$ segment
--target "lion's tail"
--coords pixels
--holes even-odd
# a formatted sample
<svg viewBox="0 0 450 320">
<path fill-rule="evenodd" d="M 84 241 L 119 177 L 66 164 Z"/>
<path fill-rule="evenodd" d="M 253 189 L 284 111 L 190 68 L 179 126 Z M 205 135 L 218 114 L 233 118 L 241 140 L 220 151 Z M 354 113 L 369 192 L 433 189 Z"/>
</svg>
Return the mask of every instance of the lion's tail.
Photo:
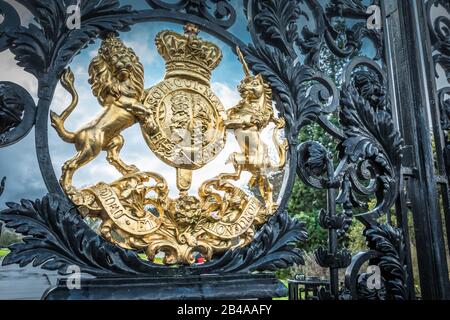
<svg viewBox="0 0 450 320">
<path fill-rule="evenodd" d="M 278 170 L 282 169 L 285 165 L 286 161 L 286 154 L 288 146 L 288 141 L 284 138 L 282 142 L 278 137 L 279 131 L 285 127 L 285 120 L 282 118 L 277 119 L 273 118 L 273 122 L 275 123 L 276 127 L 273 131 L 273 141 L 277 149 L 278 154 L 279 158 L 279 162 L 275 164 L 271 164 L 271 168 Z"/>
<path fill-rule="evenodd" d="M 50 114 L 52 127 L 54 127 L 58 134 L 64 141 L 69 143 L 73 143 L 75 139 L 75 133 L 67 131 L 64 126 L 64 122 L 77 106 L 79 99 L 78 94 L 74 86 L 74 75 L 70 68 L 67 68 L 62 75 L 61 80 L 61 84 L 72 96 L 72 100 L 69 106 L 59 115 L 52 111 Z"/>
</svg>

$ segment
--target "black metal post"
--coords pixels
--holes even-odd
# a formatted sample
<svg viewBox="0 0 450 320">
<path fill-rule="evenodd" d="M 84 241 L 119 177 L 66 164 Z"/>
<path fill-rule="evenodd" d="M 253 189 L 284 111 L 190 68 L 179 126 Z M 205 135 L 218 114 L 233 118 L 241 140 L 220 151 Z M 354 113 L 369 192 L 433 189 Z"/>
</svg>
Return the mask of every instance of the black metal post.
<svg viewBox="0 0 450 320">
<path fill-rule="evenodd" d="M 330 267 L 330 290 L 333 297 L 337 299 L 339 295 L 339 269 L 335 259 L 335 261 Z M 327 209 L 330 221 L 334 221 L 336 218 L 336 190 L 331 185 L 327 192 Z M 329 228 L 329 254 L 336 258 L 338 251 L 338 241 L 337 232 L 336 228 Z M 328 176 L 331 181 L 334 174 L 332 163 L 332 156 L 333 155 L 329 154 L 330 160 L 328 163 Z"/>
<path fill-rule="evenodd" d="M 442 224 L 441 219 L 432 147 L 429 113 L 431 103 L 429 82 L 430 76 L 428 68 L 431 57 L 426 55 L 427 36 L 427 25 L 422 6 L 420 1 L 412 0 L 385 0 L 383 4 L 387 13 L 386 21 L 389 27 L 386 33 L 390 44 L 390 56 L 387 58 L 392 60 L 389 71 L 395 94 L 397 108 L 394 112 L 398 121 L 406 147 L 404 154 L 403 166 L 407 168 L 411 175 L 407 183 L 407 189 L 411 203 L 411 208 L 413 215 L 422 295 L 423 299 L 446 299 L 448 293 L 449 283 Z"/>
</svg>

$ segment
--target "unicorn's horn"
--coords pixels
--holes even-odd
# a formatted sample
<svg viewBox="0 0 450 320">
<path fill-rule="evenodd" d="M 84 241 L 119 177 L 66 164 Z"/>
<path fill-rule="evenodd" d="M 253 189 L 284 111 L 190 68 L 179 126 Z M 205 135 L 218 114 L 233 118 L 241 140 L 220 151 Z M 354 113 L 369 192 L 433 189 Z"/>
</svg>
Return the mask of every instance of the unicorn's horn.
<svg viewBox="0 0 450 320">
<path fill-rule="evenodd" d="M 251 73 L 247 63 L 246 62 L 242 53 L 239 47 L 236 47 L 236 49 L 239 59 L 243 65 L 244 71 L 247 77 L 250 77 L 251 75 Z"/>
</svg>

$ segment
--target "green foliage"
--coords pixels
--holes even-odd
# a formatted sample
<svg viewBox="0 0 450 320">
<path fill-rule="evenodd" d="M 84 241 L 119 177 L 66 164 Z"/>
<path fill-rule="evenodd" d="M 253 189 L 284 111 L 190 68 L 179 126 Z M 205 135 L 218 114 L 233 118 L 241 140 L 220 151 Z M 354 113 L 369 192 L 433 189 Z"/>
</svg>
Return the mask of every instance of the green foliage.
<svg viewBox="0 0 450 320">
<path fill-rule="evenodd" d="M 10 246 L 11 244 L 16 243 L 21 241 L 21 236 L 10 230 L 6 228 L 2 227 L 1 223 L 0 225 L 0 248 L 6 248 Z"/>
<path fill-rule="evenodd" d="M 288 207 L 289 212 L 293 214 L 294 217 L 302 221 L 306 224 L 308 235 L 308 240 L 303 248 L 307 251 L 312 251 L 320 246 L 326 245 L 327 241 L 327 230 L 321 228 L 318 224 L 317 218 L 321 208 L 326 207 L 326 195 L 324 196 L 317 191 L 303 185 L 301 181 L 297 180 L 294 186 L 293 191 L 294 196 L 291 199 Z"/>
<path fill-rule="evenodd" d="M 365 226 L 357 220 L 355 218 L 348 232 L 348 240 L 349 238 L 347 249 L 353 254 L 355 254 L 362 251 L 367 251 L 366 240 L 364 236 L 363 233 L 365 229 Z"/>
<path fill-rule="evenodd" d="M 7 253 L 8 255 L 10 251 L 7 249 L 0 249 L 0 258 L 1 258 L 7 255 Z"/>
</svg>

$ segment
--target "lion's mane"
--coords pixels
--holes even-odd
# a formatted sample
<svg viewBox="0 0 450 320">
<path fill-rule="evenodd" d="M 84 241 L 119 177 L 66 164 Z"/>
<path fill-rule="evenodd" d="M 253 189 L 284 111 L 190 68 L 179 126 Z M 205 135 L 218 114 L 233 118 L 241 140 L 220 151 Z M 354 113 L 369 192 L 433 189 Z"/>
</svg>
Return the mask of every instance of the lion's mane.
<svg viewBox="0 0 450 320">
<path fill-rule="evenodd" d="M 125 46 L 123 42 L 112 34 L 106 38 L 102 43 L 99 53 L 91 62 L 89 66 L 89 82 L 91 85 L 94 96 L 98 98 L 99 102 L 103 105 L 107 97 L 112 96 L 117 99 L 124 96 L 141 100 L 144 93 L 144 68 L 139 59 L 132 49 Z M 131 75 L 128 80 L 121 82 L 114 76 L 111 70 L 113 56 L 125 56 L 131 60 L 132 68 Z"/>
</svg>

